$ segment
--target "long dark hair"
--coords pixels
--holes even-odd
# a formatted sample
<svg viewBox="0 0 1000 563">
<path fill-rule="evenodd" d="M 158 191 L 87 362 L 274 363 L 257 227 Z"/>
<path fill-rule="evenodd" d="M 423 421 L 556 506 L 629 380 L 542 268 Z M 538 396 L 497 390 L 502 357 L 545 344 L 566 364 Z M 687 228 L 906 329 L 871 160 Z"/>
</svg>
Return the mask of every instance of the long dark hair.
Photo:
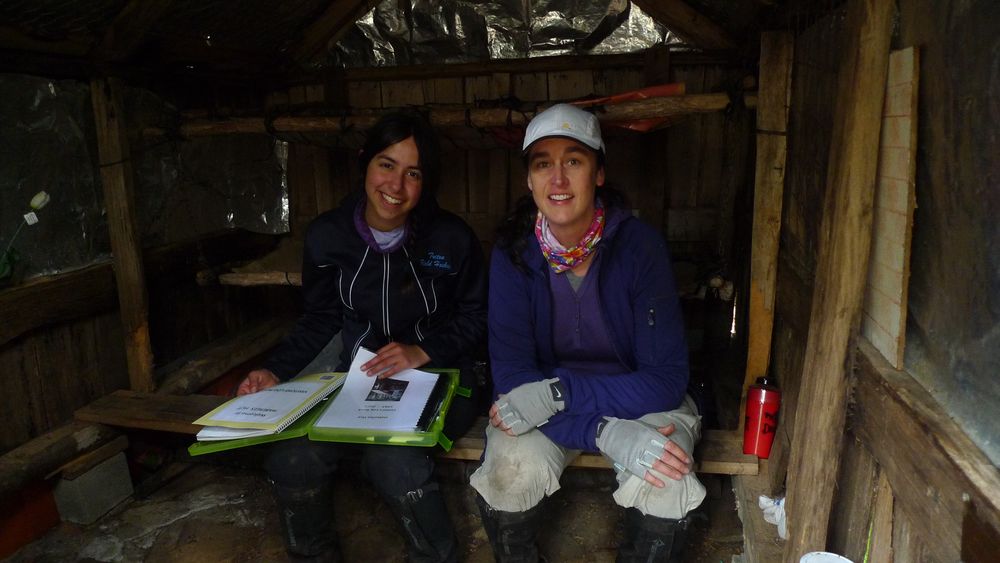
<svg viewBox="0 0 1000 563">
<path fill-rule="evenodd" d="M 497 228 L 497 237 L 496 246 L 505 251 L 514 265 L 522 270 L 526 269 L 523 257 L 523 253 L 533 235 L 538 210 L 530 193 L 519 198 L 515 203 L 513 211 L 505 217 Z M 606 183 L 596 189 L 595 197 L 600 199 L 606 209 L 615 208 L 624 208 L 626 204 L 626 199 L 623 193 Z"/>
<path fill-rule="evenodd" d="M 412 136 L 417 147 L 422 178 L 421 196 L 413 212 L 419 217 L 437 208 L 436 194 L 440 178 L 441 164 L 441 150 L 437 135 L 428 121 L 418 113 L 401 111 L 387 114 L 382 117 L 369 129 L 358 160 L 362 181 L 362 192 L 368 166 L 373 158 L 388 147 Z"/>
</svg>

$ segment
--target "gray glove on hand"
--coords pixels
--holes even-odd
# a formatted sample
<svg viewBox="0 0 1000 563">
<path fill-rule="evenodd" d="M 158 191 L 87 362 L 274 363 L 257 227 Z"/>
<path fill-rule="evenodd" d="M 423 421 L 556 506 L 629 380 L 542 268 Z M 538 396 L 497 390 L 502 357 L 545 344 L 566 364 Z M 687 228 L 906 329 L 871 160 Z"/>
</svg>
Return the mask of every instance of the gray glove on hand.
<svg viewBox="0 0 1000 563">
<path fill-rule="evenodd" d="M 629 472 L 643 479 L 647 471 L 658 477 L 663 476 L 653 470 L 653 465 L 664 453 L 668 439 L 654 428 L 638 421 L 606 417 L 603 427 L 599 429 L 596 442 L 600 451 L 614 461 L 616 470 Z"/>
<path fill-rule="evenodd" d="M 508 427 L 514 435 L 520 435 L 527 432 L 548 420 L 554 414 L 565 409 L 565 392 L 558 378 L 553 378 L 535 382 L 522 384 L 505 395 L 499 398 L 496 404 L 501 421 Z"/>
</svg>

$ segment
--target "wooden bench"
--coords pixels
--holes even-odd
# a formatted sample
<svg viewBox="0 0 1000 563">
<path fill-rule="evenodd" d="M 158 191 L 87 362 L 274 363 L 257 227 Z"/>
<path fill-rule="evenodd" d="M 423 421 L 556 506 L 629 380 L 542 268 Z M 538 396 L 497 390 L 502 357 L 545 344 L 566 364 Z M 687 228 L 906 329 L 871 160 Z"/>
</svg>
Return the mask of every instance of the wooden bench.
<svg viewBox="0 0 1000 563">
<path fill-rule="evenodd" d="M 209 395 L 172 396 L 120 390 L 99 399 L 76 411 L 75 416 L 77 420 L 127 428 L 163 431 L 194 435 L 202 428 L 190 422 L 226 401 L 225 397 Z M 735 431 L 705 430 L 695 452 L 696 472 L 735 475 L 756 475 L 759 470 L 756 456 L 742 454 L 742 437 Z M 478 461 L 482 454 L 485 442 L 484 433 L 486 418 L 482 416 L 466 435 L 456 439 L 451 450 L 438 455 L 444 459 Z M 595 468 L 610 468 L 605 458 L 599 454 L 584 453 L 571 463 L 572 467 Z"/>
</svg>

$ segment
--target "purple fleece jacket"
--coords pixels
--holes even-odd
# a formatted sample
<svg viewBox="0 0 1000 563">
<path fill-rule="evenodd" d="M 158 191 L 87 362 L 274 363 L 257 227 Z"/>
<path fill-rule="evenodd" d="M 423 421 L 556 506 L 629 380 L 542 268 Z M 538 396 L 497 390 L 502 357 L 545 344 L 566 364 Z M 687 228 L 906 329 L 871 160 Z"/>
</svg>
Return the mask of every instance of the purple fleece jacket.
<svg viewBox="0 0 1000 563">
<path fill-rule="evenodd" d="M 558 376 L 567 393 L 566 409 L 538 428 L 549 438 L 566 448 L 596 451 L 596 426 L 603 416 L 634 419 L 650 413 L 677 409 L 684 397 L 688 381 L 688 357 L 679 303 L 666 245 L 661 235 L 649 226 L 615 208 L 609 210 L 608 226 L 599 245 L 601 256 L 598 287 L 602 315 L 617 356 L 630 371 L 617 374 L 588 373 L 559 367 L 553 348 L 553 312 L 548 276 L 552 275 L 533 233 L 523 254 L 527 272 L 515 267 L 504 249 L 493 249 L 489 289 L 489 349 L 495 394 L 504 394 L 523 384 Z"/>
</svg>

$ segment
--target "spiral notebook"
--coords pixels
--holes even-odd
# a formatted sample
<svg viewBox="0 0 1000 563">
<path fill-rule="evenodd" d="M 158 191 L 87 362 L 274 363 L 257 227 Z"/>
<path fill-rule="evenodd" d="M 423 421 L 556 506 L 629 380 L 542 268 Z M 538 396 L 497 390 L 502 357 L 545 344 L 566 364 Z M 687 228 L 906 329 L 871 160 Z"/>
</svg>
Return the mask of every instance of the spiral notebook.
<svg viewBox="0 0 1000 563">
<path fill-rule="evenodd" d="M 319 373 L 299 377 L 252 394 L 236 397 L 196 420 L 194 424 L 206 426 L 197 434 L 198 441 L 229 440 L 274 434 L 282 432 L 300 417 L 342 385 L 346 378 L 345 374 L 329 373 Z"/>
</svg>

